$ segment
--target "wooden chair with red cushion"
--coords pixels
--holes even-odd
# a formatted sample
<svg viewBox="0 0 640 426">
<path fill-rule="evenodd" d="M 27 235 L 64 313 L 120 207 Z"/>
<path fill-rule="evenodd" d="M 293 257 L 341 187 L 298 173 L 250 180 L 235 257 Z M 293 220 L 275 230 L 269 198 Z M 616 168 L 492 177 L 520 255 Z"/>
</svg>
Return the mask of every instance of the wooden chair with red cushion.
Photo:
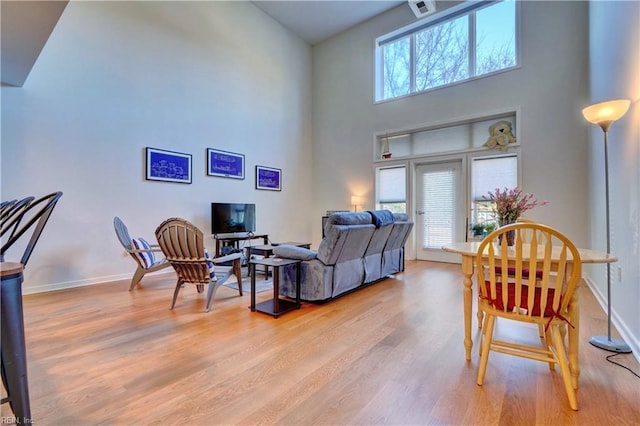
<svg viewBox="0 0 640 426">
<path fill-rule="evenodd" d="M 569 321 L 568 305 L 581 278 L 581 262 L 579 252 L 571 241 L 559 231 L 544 225 L 532 223 L 516 223 L 502 227 L 488 235 L 479 246 L 476 258 L 479 293 L 479 308 L 485 316 L 480 361 L 477 378 L 477 385 L 483 384 L 490 352 L 494 351 L 549 363 L 550 367 L 559 365 L 571 408 L 577 411 L 577 399 L 572 385 L 566 350 L 561 331 Z M 539 325 L 548 330 L 541 346 L 535 346 L 495 339 L 493 335 L 496 318 Z M 516 231 L 514 246 L 499 245 L 500 237 L 510 231 Z M 495 271 L 499 265 L 501 273 Z M 523 238 L 526 233 L 531 239 Z M 513 340 L 518 341 L 518 335 Z"/>
</svg>

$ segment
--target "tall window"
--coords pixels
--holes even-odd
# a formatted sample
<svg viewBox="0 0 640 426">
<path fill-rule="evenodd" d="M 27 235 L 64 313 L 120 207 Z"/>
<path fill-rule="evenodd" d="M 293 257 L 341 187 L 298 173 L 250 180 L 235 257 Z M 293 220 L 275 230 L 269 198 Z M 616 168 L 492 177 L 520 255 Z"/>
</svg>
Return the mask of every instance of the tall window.
<svg viewBox="0 0 640 426">
<path fill-rule="evenodd" d="M 514 154 L 495 157 L 482 157 L 473 159 L 471 165 L 472 209 L 473 212 L 472 219 L 473 224 L 484 224 L 495 222 L 493 212 L 494 204 L 485 198 L 490 190 L 492 192 L 497 188 L 512 188 L 518 186 L 517 171 L 517 156 Z"/>
<path fill-rule="evenodd" d="M 516 0 L 492 1 L 467 2 L 418 23 L 379 38 L 376 47 L 376 75 L 377 81 L 376 100 L 385 100 L 446 85 L 517 66 L 517 55 Z"/>
<path fill-rule="evenodd" d="M 407 206 L 406 199 L 406 166 L 398 166 L 396 167 L 382 168 L 378 169 L 377 178 L 377 208 L 390 210 L 395 213 L 406 213 Z"/>
</svg>

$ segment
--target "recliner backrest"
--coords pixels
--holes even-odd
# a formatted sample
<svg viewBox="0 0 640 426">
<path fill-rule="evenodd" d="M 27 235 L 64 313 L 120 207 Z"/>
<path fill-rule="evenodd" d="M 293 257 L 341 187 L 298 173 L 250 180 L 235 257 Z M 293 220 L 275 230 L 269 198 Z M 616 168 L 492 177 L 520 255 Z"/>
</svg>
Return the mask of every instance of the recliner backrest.
<svg viewBox="0 0 640 426">
<path fill-rule="evenodd" d="M 368 211 L 368 213 L 372 216 L 372 222 L 376 228 L 369 244 L 365 252 L 364 256 L 366 256 L 377 253 L 381 253 L 386 245 L 393 228 L 394 220 L 393 214 L 387 210 Z"/>
<path fill-rule="evenodd" d="M 318 259 L 327 265 L 333 265 L 338 261 L 362 256 L 369 242 L 375 228 L 371 221 L 371 215 L 365 212 L 350 212 L 348 213 L 333 213 L 327 220 L 325 226 L 325 236 L 321 242 L 318 249 Z M 344 251 L 344 247 L 356 247 L 359 240 L 363 246 L 361 250 L 352 250 Z"/>
</svg>

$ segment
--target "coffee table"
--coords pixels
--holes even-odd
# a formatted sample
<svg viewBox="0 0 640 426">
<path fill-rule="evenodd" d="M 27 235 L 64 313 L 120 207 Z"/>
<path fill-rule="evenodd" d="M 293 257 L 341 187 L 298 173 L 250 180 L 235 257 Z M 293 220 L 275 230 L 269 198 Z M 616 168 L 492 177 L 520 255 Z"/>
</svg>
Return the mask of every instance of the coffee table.
<svg viewBox="0 0 640 426">
<path fill-rule="evenodd" d="M 301 307 L 300 291 L 301 283 L 301 260 L 270 257 L 269 258 L 250 260 L 251 288 L 251 304 L 250 308 L 252 312 L 259 311 L 271 315 L 276 319 L 282 314 Z M 273 268 L 273 299 L 264 301 L 257 305 L 255 300 L 256 290 L 255 269 L 256 265 L 261 265 Z M 290 300 L 279 298 L 280 273 L 282 267 L 296 264 L 296 298 L 295 302 Z"/>
</svg>

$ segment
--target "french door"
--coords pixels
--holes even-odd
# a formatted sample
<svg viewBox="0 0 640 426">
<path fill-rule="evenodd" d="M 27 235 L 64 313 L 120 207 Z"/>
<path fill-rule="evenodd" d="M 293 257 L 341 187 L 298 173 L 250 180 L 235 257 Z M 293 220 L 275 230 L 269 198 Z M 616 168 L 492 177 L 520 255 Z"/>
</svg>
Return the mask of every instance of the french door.
<svg viewBox="0 0 640 426">
<path fill-rule="evenodd" d="M 465 193 L 463 174 L 462 160 L 417 165 L 415 174 L 416 202 L 416 259 L 460 263 L 460 255 L 445 252 L 440 248 L 444 245 L 464 240 L 466 230 Z"/>
</svg>

